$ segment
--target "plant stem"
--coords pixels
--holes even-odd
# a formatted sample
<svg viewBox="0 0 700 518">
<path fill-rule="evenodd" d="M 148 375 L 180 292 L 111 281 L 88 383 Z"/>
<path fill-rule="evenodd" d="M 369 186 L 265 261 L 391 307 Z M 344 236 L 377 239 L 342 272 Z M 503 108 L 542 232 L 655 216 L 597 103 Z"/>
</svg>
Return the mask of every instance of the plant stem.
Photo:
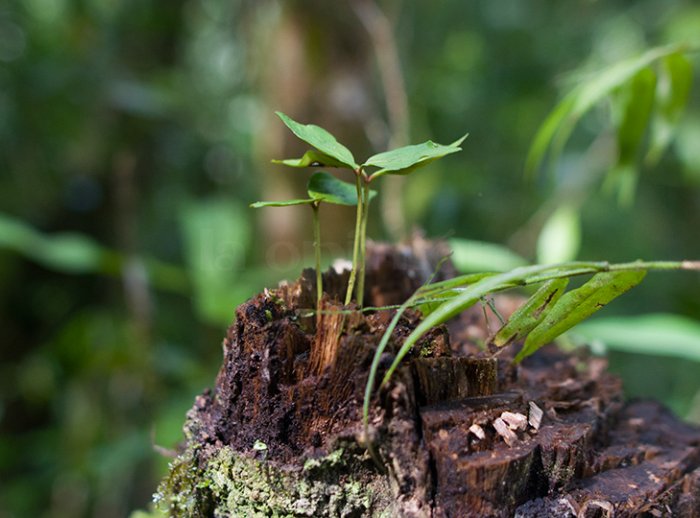
<svg viewBox="0 0 700 518">
<path fill-rule="evenodd" d="M 319 203 L 313 203 L 311 206 L 313 210 L 313 226 L 314 242 L 315 258 L 316 280 L 317 302 L 317 306 L 318 318 L 320 318 L 321 307 L 321 303 L 323 292 L 321 266 L 321 237 L 320 232 Z"/>
<path fill-rule="evenodd" d="M 361 235 L 361 227 L 363 210 L 362 189 L 362 180 L 361 173 L 358 169 L 356 172 L 357 204 L 356 215 L 356 221 L 354 237 L 352 267 L 349 279 L 345 301 L 345 305 L 347 305 L 351 302 L 356 280 L 358 266 Z"/>
<path fill-rule="evenodd" d="M 365 288 L 366 244 L 366 233 L 369 208 L 369 197 L 370 191 L 369 182 L 365 178 L 364 183 L 364 188 L 362 192 L 363 200 L 363 211 L 361 223 L 361 234 L 360 241 L 358 282 L 357 295 L 357 302 L 359 307 L 362 308 Z"/>
</svg>

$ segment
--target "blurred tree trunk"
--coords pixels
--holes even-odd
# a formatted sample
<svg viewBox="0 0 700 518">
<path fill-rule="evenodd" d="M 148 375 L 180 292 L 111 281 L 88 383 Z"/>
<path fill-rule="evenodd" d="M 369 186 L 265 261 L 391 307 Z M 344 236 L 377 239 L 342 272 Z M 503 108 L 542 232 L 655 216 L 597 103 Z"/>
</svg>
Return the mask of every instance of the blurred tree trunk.
<svg viewBox="0 0 700 518">
<path fill-rule="evenodd" d="M 299 157 L 307 148 L 282 125 L 272 112 L 279 109 L 303 123 L 315 123 L 329 130 L 353 151 L 359 161 L 376 152 L 407 143 L 408 113 L 404 86 L 390 22 L 374 2 L 362 0 L 350 2 L 332 3 L 315 0 L 289 2 L 277 13 L 271 13 L 278 7 L 267 4 L 268 13 L 262 16 L 254 37 L 265 42 L 265 51 L 254 58 L 266 114 L 255 144 L 255 155 L 259 170 L 263 173 L 262 198 L 267 199 L 282 199 L 299 196 L 304 190 L 308 175 L 268 163 L 273 158 Z M 262 216 L 266 251 L 275 250 L 275 260 L 299 259 L 297 243 L 310 243 L 308 214 L 293 209 L 267 210 Z M 348 250 L 354 221 L 351 208 L 323 207 L 323 241 L 331 256 L 338 256 Z M 394 237 L 403 237 L 400 181 L 385 181 L 386 195 L 381 207 L 387 228 Z M 344 173 L 346 180 L 352 181 L 352 174 Z M 309 245 L 300 251 L 309 253 Z"/>
</svg>

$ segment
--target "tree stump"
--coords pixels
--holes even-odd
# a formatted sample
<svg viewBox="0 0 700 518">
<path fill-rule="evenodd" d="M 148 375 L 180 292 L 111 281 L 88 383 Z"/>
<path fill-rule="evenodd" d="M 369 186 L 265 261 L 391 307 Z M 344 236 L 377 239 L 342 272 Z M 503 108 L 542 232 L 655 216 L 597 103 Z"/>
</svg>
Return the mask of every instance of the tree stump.
<svg viewBox="0 0 700 518">
<path fill-rule="evenodd" d="M 318 320 L 307 311 L 315 306 L 314 272 L 306 270 L 299 281 L 266 291 L 241 305 L 223 343 L 224 360 L 213 390 L 198 396 L 185 421 L 185 442 L 155 498 L 171 516 L 218 517 L 286 516 L 507 517 L 700 516 L 700 430 L 680 422 L 657 402 L 623 400 L 620 381 L 605 371 L 605 360 L 563 353 L 553 347 L 545 348 L 515 368 L 507 351 L 496 359 L 476 344 L 475 337 L 486 334 L 481 308 L 466 312 L 447 326 L 433 330 L 411 353 L 388 386 L 377 392 L 371 401 L 370 436 L 365 438 L 361 423 L 363 393 L 374 351 L 394 312 L 389 310 L 362 313 L 340 306 L 347 277 L 332 270 L 324 274 L 324 315 Z M 417 239 L 404 246 L 372 245 L 369 250 L 366 301 L 374 307 L 401 303 L 429 277 L 445 250 L 442 246 Z M 408 311 L 397 327 L 381 363 L 386 369 L 403 340 L 419 321 L 419 313 Z M 455 273 L 447 262 L 437 274 L 436 281 Z M 370 440 L 380 462 L 373 460 L 364 446 Z M 499 299 L 499 305 L 516 307 L 511 299 Z"/>
</svg>

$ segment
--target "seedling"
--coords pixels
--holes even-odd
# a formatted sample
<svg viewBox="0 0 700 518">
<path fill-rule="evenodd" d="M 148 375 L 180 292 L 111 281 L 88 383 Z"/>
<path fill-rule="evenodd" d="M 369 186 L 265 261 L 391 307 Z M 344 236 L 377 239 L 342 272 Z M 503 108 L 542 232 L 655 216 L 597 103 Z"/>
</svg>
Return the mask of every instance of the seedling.
<svg viewBox="0 0 700 518">
<path fill-rule="evenodd" d="M 376 350 L 367 380 L 363 410 L 363 424 L 368 438 L 369 404 L 379 369 L 380 359 L 400 318 L 409 307 L 418 308 L 424 318 L 404 341 L 380 384 L 387 384 L 402 360 L 429 330 L 444 323 L 480 301 L 489 300 L 489 295 L 518 287 L 542 285 L 522 307 L 512 314 L 491 339 L 491 344 L 496 348 L 523 341 L 523 345 L 513 361 L 518 363 L 641 282 L 649 270 L 700 270 L 700 261 L 637 261 L 612 265 L 607 262 L 572 262 L 559 264 L 524 266 L 505 273 L 482 273 L 466 275 L 434 283 L 430 281 L 419 289 L 397 309 Z M 318 172 L 310 178 L 307 191 L 309 198 L 277 202 L 257 202 L 252 207 L 310 205 L 314 214 L 314 241 L 316 260 L 318 314 L 322 295 L 320 268 L 319 207 L 322 202 L 356 206 L 355 238 L 353 248 L 353 263 L 344 304 L 349 304 L 355 292 L 358 306 L 362 308 L 364 290 L 366 235 L 369 204 L 374 194 L 369 188 L 372 181 L 386 174 L 405 175 L 439 158 L 458 151 L 466 135 L 449 145 L 440 145 L 430 141 L 377 154 L 358 165 L 350 151 L 325 130 L 317 126 L 300 124 L 278 111 L 278 116 L 296 136 L 313 147 L 300 158 L 276 162 L 293 167 L 326 167 L 350 169 L 355 175 L 355 186 L 345 183 L 325 172 Z M 565 292 L 570 278 L 590 274 L 590 279 L 579 287 Z"/>
<path fill-rule="evenodd" d="M 251 204 L 251 208 L 274 207 L 285 207 L 299 205 L 306 205 L 312 208 L 316 280 L 317 300 L 317 310 L 320 314 L 320 306 L 323 293 L 321 267 L 320 219 L 319 210 L 321 203 L 340 205 L 354 206 L 358 204 L 357 192 L 353 186 L 336 178 L 325 172 L 316 172 L 310 177 L 307 187 L 307 193 L 310 198 L 279 201 L 262 201 Z M 369 195 L 370 200 L 376 194 L 373 190 Z"/>
<path fill-rule="evenodd" d="M 283 113 L 276 112 L 285 125 L 300 139 L 313 147 L 299 159 L 276 160 L 272 162 L 297 168 L 308 167 L 325 167 L 350 169 L 355 174 L 355 187 L 326 173 L 322 177 L 312 176 L 308 188 L 309 199 L 274 202 L 257 202 L 252 207 L 270 206 L 309 205 L 314 209 L 314 226 L 317 282 L 317 295 L 319 302 L 322 295 L 320 267 L 320 255 L 318 205 L 322 202 L 346 205 L 357 205 L 351 270 L 344 305 L 350 304 L 354 292 L 358 307 L 362 307 L 365 288 L 365 270 L 366 236 L 369 206 L 375 193 L 370 188 L 371 182 L 387 174 L 405 175 L 442 157 L 461 150 L 460 145 L 467 135 L 448 145 L 443 145 L 428 141 L 421 144 L 406 146 L 371 156 L 363 164 L 358 164 L 350 150 L 340 143 L 331 133 L 316 125 L 298 123 Z M 315 177 L 316 183 L 311 185 Z"/>
</svg>

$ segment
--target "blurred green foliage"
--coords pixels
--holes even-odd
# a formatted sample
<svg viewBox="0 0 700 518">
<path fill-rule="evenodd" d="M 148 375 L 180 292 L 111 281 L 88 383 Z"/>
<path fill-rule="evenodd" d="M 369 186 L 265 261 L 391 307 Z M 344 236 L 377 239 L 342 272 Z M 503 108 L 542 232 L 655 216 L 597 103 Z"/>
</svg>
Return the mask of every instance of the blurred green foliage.
<svg viewBox="0 0 700 518">
<path fill-rule="evenodd" d="M 225 0 L 7 0 L 0 5 L 0 321 L 0 517 L 49 516 L 123 516 L 146 505 L 168 460 L 152 450 L 154 443 L 171 449 L 180 439 L 184 414 L 197 393 L 212 384 L 221 359 L 220 341 L 239 301 L 310 263 L 310 247 L 300 246 L 283 261 L 277 252 L 292 245 L 267 242 L 247 203 L 266 196 L 259 155 L 264 121 L 279 105 L 264 81 L 266 64 L 290 49 L 272 37 L 286 19 L 300 20 L 308 59 L 327 77 L 345 77 L 355 49 L 366 39 L 352 11 L 322 3 Z M 700 86 L 693 87 L 675 139 L 656 167 L 643 166 L 634 204 L 626 209 L 596 188 L 615 152 L 615 135 L 609 131 L 610 107 L 603 102 L 582 118 L 551 174 L 529 184 L 523 181 L 524 158 L 540 123 L 577 78 L 661 44 L 698 39 L 700 10 L 692 0 L 543 2 L 539 0 L 426 3 L 392 0 L 379 4 L 392 18 L 410 105 L 411 141 L 444 140 L 469 130 L 465 151 L 406 179 L 404 194 L 407 218 L 433 235 L 505 244 L 517 253 L 498 256 L 508 263 L 565 258 L 621 260 L 700 258 Z M 663 398 L 685 415 L 700 416 L 696 361 L 658 358 L 671 343 L 665 343 L 647 356 L 612 353 L 613 367 L 624 374 L 629 392 Z M 620 314 L 664 312 L 700 319 L 700 280 L 695 274 L 652 274 L 632 297 L 623 298 L 615 307 Z M 312 81 L 305 95 L 332 113 L 350 110 L 364 98 L 382 98 L 377 71 L 371 67 L 361 70 L 370 91 L 355 92 L 352 77 L 334 98 Z M 381 151 L 361 129 L 349 144 L 363 156 Z M 495 260 L 477 254 L 463 257 L 465 267 Z M 375 219 L 370 234 L 382 237 L 382 224 Z M 329 40 L 344 48 L 338 55 L 328 51 Z M 692 55 L 696 86 L 700 66 Z M 484 254 L 498 254 L 502 249 L 483 247 Z M 358 41 L 341 38 L 345 30 Z"/>
</svg>

